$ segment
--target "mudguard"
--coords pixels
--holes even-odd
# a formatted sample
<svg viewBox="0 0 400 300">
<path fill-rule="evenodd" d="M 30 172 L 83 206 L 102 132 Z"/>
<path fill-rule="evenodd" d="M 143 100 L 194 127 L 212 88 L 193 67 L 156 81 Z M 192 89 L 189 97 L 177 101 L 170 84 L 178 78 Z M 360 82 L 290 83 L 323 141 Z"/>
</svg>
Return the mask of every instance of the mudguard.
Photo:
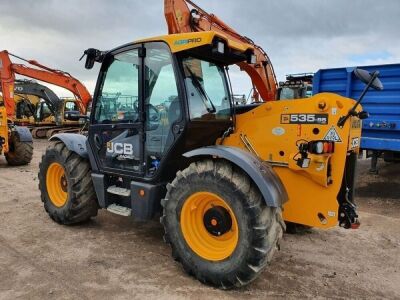
<svg viewBox="0 0 400 300">
<path fill-rule="evenodd" d="M 19 126 L 14 126 L 14 129 L 17 133 L 19 137 L 20 142 L 33 142 L 33 140 L 32 135 L 30 131 L 27 127 Z"/>
<path fill-rule="evenodd" d="M 84 158 L 88 158 L 88 154 L 86 145 L 87 137 L 81 134 L 65 133 L 59 133 L 61 134 L 56 134 L 49 139 L 51 141 L 59 140 L 63 142 L 69 150 L 74 152 L 78 154 L 80 156 Z"/>
<path fill-rule="evenodd" d="M 253 181 L 257 186 L 262 194 L 267 206 L 274 207 L 280 207 L 288 200 L 288 196 L 286 190 L 278 176 L 269 164 L 261 160 L 252 154 L 241 149 L 233 147 L 221 146 L 209 146 L 196 149 L 182 154 L 186 157 L 207 156 L 214 156 L 226 159 L 243 170 Z"/>
</svg>

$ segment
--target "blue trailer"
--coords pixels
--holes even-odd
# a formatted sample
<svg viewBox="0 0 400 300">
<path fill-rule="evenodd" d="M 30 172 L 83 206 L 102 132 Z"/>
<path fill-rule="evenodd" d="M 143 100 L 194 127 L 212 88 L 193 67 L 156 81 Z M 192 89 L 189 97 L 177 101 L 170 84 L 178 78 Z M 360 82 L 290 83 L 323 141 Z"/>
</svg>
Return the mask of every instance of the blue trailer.
<svg viewBox="0 0 400 300">
<path fill-rule="evenodd" d="M 379 77 L 383 84 L 384 88 L 382 91 L 369 90 L 361 104 L 364 110 L 369 113 L 369 117 L 363 121 L 361 144 L 361 148 L 367 151 L 367 155 L 372 157 L 371 164 L 371 172 L 377 173 L 377 161 L 378 157 L 382 157 L 387 161 L 396 161 L 400 160 L 400 64 L 389 64 L 385 65 L 365 66 L 359 67 L 370 72 L 377 70 L 381 73 Z M 339 94 L 343 96 L 355 99 L 361 94 L 364 84 L 357 80 L 353 73 L 354 67 L 345 67 L 343 68 L 321 69 L 314 75 L 313 82 L 313 94 L 324 92 L 331 92 Z"/>
</svg>

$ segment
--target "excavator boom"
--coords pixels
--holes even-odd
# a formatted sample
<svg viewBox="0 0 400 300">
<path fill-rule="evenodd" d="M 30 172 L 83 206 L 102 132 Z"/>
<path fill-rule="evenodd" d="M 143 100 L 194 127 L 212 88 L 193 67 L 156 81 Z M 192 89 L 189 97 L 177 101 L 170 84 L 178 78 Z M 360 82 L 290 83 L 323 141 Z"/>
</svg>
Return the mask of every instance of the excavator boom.
<svg viewBox="0 0 400 300">
<path fill-rule="evenodd" d="M 257 102 L 260 96 L 263 101 L 275 100 L 277 91 L 277 81 L 272 64 L 268 56 L 264 50 L 250 39 L 241 35 L 228 25 L 214 15 L 206 12 L 190 0 L 164 0 L 164 12 L 168 28 L 169 34 L 184 33 L 198 31 L 211 31 L 221 32 L 237 42 L 251 44 L 255 48 L 254 53 L 256 57 L 255 63 L 241 62 L 237 64 L 241 69 L 248 73 L 252 81 L 254 92 L 253 96 Z M 189 9 L 189 4 L 193 8 Z"/>
<path fill-rule="evenodd" d="M 73 93 L 77 97 L 80 110 L 83 114 L 86 113 L 86 108 L 88 104 L 92 99 L 91 95 L 83 84 L 78 80 L 69 74 L 65 72 L 47 67 L 33 60 L 26 60 L 16 56 L 16 57 L 25 61 L 32 66 L 28 66 L 23 64 L 15 64 L 11 62 L 10 57 L 15 55 L 13 55 L 4 50 L 0 52 L 0 75 L 1 87 L 8 117 L 11 118 L 15 113 L 14 90 L 15 78 L 15 74 L 17 74 L 52 84 L 66 89 Z"/>
</svg>

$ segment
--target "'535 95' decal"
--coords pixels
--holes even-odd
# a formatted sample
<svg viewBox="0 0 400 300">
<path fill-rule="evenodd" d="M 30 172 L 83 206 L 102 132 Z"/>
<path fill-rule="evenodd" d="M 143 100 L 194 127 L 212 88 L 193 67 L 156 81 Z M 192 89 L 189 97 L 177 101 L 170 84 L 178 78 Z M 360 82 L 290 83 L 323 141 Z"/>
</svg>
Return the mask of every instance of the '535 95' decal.
<svg viewBox="0 0 400 300">
<path fill-rule="evenodd" d="M 281 117 L 281 124 L 314 124 L 327 125 L 328 123 L 328 114 L 308 114 L 304 113 L 306 114 L 282 114 Z"/>
</svg>

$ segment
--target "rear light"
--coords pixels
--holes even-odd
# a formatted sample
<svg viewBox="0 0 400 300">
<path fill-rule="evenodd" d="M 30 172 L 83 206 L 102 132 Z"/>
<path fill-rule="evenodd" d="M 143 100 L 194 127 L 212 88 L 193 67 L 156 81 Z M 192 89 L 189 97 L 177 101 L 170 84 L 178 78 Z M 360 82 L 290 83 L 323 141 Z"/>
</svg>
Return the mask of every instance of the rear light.
<svg viewBox="0 0 400 300">
<path fill-rule="evenodd" d="M 324 152 L 324 143 L 320 141 L 319 142 L 315 142 L 312 148 L 314 148 L 311 150 L 315 150 L 312 152 L 315 152 L 317 154 L 323 154 Z"/>
<path fill-rule="evenodd" d="M 323 152 L 325 153 L 329 153 L 330 144 L 328 143 L 323 143 Z"/>
<path fill-rule="evenodd" d="M 334 142 L 332 141 L 319 140 L 315 141 L 309 141 L 311 142 L 304 141 L 303 143 L 297 144 L 299 151 L 294 157 L 293 159 L 296 161 L 297 165 L 301 168 L 308 168 L 310 164 L 311 159 L 308 156 L 309 153 L 314 154 L 320 155 L 325 154 L 330 154 L 334 152 Z"/>
<path fill-rule="evenodd" d="M 334 142 L 332 141 L 326 141 L 320 140 L 322 141 L 314 141 L 308 142 L 308 145 L 307 150 L 309 153 L 316 154 L 329 154 L 334 152 Z"/>
</svg>

